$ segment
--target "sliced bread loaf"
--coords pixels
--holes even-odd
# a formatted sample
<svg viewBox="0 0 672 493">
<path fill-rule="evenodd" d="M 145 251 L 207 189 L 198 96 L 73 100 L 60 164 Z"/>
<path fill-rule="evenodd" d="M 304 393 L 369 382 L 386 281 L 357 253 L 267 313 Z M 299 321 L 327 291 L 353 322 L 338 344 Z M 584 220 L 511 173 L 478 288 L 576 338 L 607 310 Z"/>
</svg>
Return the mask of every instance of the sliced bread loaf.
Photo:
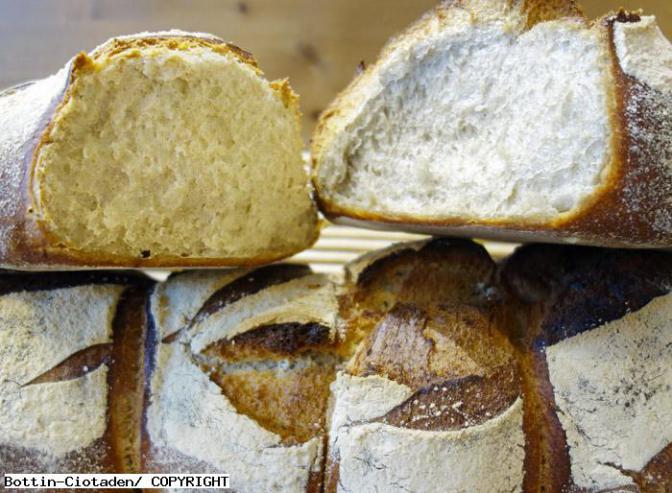
<svg viewBox="0 0 672 493">
<path fill-rule="evenodd" d="M 56 75 L 1 93 L 0 101 L 0 265 L 31 269 L 56 265 L 131 266 L 245 265 L 262 263 L 286 257 L 309 246 L 317 237 L 317 217 L 308 186 L 308 175 L 301 155 L 302 145 L 297 98 L 286 81 L 267 82 L 251 54 L 210 35 L 174 31 L 113 38 L 90 53 L 77 55 Z"/>
<path fill-rule="evenodd" d="M 444 234 L 485 237 L 521 241 L 575 242 L 605 246 L 664 247 L 672 244 L 672 47 L 651 18 L 620 11 L 589 24 L 572 0 L 461 0 L 444 2 L 388 44 L 377 61 L 358 76 L 322 115 L 313 140 L 314 181 L 322 210 L 333 219 L 345 223 Z"/>
</svg>

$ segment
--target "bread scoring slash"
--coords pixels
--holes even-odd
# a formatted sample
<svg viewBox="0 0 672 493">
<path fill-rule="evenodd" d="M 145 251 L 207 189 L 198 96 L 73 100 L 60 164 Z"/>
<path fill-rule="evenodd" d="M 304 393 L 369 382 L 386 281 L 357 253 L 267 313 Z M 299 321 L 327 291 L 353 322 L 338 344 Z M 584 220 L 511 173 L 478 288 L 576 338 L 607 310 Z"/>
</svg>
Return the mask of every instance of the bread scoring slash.
<svg viewBox="0 0 672 493">
<path fill-rule="evenodd" d="M 171 31 L 113 38 L 91 52 L 78 54 L 53 76 L 0 93 L 0 264 L 11 268 L 34 269 L 58 266 L 182 267 L 191 266 L 241 266 L 262 264 L 288 256 L 310 246 L 317 238 L 317 214 L 309 191 L 309 178 L 303 162 L 298 100 L 286 80 L 268 82 L 250 54 L 212 35 Z"/>
<path fill-rule="evenodd" d="M 589 23 L 573 0 L 460 0 L 444 2 L 386 45 L 378 60 L 350 84 L 322 115 L 312 143 L 313 177 L 320 208 L 336 222 L 370 227 L 509 240 L 577 243 L 615 247 L 668 247 L 672 245 L 672 48 L 657 26 L 653 17 L 621 11 Z"/>
</svg>

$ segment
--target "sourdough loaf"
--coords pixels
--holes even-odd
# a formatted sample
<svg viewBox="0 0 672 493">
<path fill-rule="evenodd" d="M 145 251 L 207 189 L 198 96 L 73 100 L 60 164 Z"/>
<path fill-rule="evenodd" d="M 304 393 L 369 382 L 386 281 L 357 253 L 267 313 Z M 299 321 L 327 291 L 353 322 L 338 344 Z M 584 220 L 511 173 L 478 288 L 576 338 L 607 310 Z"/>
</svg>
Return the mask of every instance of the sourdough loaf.
<svg viewBox="0 0 672 493">
<path fill-rule="evenodd" d="M 480 245 L 464 240 L 436 239 L 399 245 L 364 256 L 348 266 L 339 283 L 300 265 L 273 264 L 261 268 L 177 273 L 148 293 L 149 281 L 121 273 L 2 274 L 0 286 L 0 472 L 84 472 L 229 473 L 234 492 L 363 492 L 369 491 L 579 493 L 614 491 L 666 493 L 672 489 L 672 333 L 669 329 L 672 294 L 672 253 L 637 250 L 604 250 L 587 247 L 535 245 L 523 247 L 497 265 Z"/>
<path fill-rule="evenodd" d="M 321 492 L 323 458 L 326 433 L 325 420 L 329 391 L 339 359 L 336 349 L 338 335 L 335 285 L 324 276 L 314 274 L 305 266 L 279 264 L 251 270 L 191 272 L 174 275 L 156 290 L 150 303 L 157 350 L 154 354 L 143 453 L 145 470 L 152 472 L 219 472 L 230 474 L 232 489 L 238 492 Z"/>
<path fill-rule="evenodd" d="M 660 252 L 535 245 L 520 248 L 498 268 L 481 247 L 469 242 L 444 239 L 400 245 L 362 257 L 347 268 L 340 305 L 346 336 L 343 352 L 347 360 L 332 385 L 324 491 L 359 492 L 363 491 L 593 493 L 610 491 L 664 493 L 672 490 L 672 351 L 669 307 L 672 285 L 672 254 Z"/>
<path fill-rule="evenodd" d="M 313 177 L 321 209 L 336 222 L 433 233 L 524 241 L 565 242 L 628 247 L 669 247 L 672 243 L 672 79 L 672 46 L 659 30 L 654 17 L 621 11 L 588 23 L 573 0 L 455 0 L 444 2 L 388 44 L 376 62 L 359 75 L 322 115 L 312 141 Z"/>
<path fill-rule="evenodd" d="M 135 473 L 140 471 L 140 419 L 142 414 L 144 381 L 145 305 L 151 281 L 138 275 L 119 273 L 82 273 L 64 274 L 0 274 L 0 473 L 71 473 L 122 472 Z"/>
<path fill-rule="evenodd" d="M 345 326 L 356 334 L 351 357 L 332 385 L 333 403 L 329 420 L 329 444 L 326 467 L 326 492 L 362 492 L 384 491 L 499 492 L 520 490 L 524 473 L 523 399 L 514 347 L 506 335 L 507 321 L 505 297 L 498 284 L 496 266 L 482 247 L 470 242 L 455 240 L 438 240 L 433 242 L 402 245 L 392 249 L 382 256 L 374 255 L 356 262 L 348 271 L 349 287 L 342 301 Z"/>
<path fill-rule="evenodd" d="M 317 217 L 302 156 L 298 100 L 286 81 L 267 82 L 251 54 L 210 35 L 171 31 L 113 38 L 88 54 L 80 53 L 55 75 L 0 93 L 0 265 L 32 270 L 56 265 L 115 266 L 249 265 L 263 263 L 291 255 L 309 246 L 317 237 Z"/>
</svg>

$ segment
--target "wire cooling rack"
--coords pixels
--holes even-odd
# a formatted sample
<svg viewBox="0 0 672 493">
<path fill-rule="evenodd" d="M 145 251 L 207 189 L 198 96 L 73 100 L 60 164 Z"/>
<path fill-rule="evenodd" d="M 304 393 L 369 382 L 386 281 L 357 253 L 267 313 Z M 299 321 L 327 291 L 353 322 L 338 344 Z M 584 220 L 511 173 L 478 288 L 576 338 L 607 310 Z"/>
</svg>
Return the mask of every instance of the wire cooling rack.
<svg viewBox="0 0 672 493">
<path fill-rule="evenodd" d="M 363 254 L 370 251 L 380 249 L 399 242 L 419 240 L 428 238 L 427 236 L 397 232 L 378 231 L 333 225 L 329 225 L 322 230 L 320 238 L 313 247 L 293 257 L 291 261 L 310 264 L 315 271 L 335 274 L 341 272 L 343 265 Z M 493 257 L 497 259 L 506 256 L 517 246 L 513 244 L 495 242 L 482 242 Z"/>
<path fill-rule="evenodd" d="M 421 240 L 429 238 L 428 236 L 408 233 L 371 230 L 340 226 L 330 224 L 322 229 L 320 237 L 313 247 L 298 254 L 286 261 L 310 265 L 315 272 L 338 275 L 343 273 L 343 265 L 370 251 L 381 249 L 396 243 Z M 482 242 L 494 259 L 501 259 L 512 252 L 516 245 L 506 243 L 486 241 Z M 158 269 L 150 269 L 145 272 L 152 278 L 162 281 L 169 275 L 169 271 Z"/>
</svg>

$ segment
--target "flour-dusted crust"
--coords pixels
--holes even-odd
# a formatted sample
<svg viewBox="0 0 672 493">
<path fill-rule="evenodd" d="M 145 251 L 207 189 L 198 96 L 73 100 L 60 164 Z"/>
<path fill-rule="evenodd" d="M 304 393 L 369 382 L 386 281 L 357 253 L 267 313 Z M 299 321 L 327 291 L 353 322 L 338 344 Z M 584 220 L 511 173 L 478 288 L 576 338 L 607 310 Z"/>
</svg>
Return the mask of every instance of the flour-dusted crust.
<svg viewBox="0 0 672 493">
<path fill-rule="evenodd" d="M 558 408 L 560 421 L 567 435 L 573 480 L 580 487 L 592 490 L 636 486 L 635 482 L 628 472 L 642 470 L 655 456 L 672 442 L 672 343 L 670 324 L 672 312 L 672 295 L 668 294 L 653 300 L 643 308 L 616 320 L 548 347 L 546 351 L 550 379 Z"/>
<path fill-rule="evenodd" d="M 88 53 L 81 53 L 73 58 L 55 75 L 0 92 L 0 128 L 3 134 L 0 143 L 0 266 L 24 270 L 73 269 L 84 267 L 178 267 L 201 266 L 251 266 L 264 264 L 289 256 L 316 239 L 318 228 L 314 227 L 312 237 L 302 247 L 269 248 L 252 256 L 215 258 L 192 256 L 185 256 L 179 252 L 146 256 L 118 255 L 103 251 L 83 251 L 67 245 L 53 233 L 49 217 L 40 216 L 39 191 L 36 178 L 37 157 L 61 108 L 68 104 L 72 96 L 72 88 L 79 75 L 93 63 L 104 63 L 106 59 L 128 52 L 158 47 L 179 51 L 204 50 L 229 56 L 253 70 L 260 77 L 264 77 L 251 53 L 210 34 L 172 30 L 152 33 L 148 32 L 112 38 Z M 299 119 L 298 99 L 286 80 L 268 82 L 273 94 Z M 312 218 L 306 217 L 306 221 L 316 223 L 316 213 Z"/>
<path fill-rule="evenodd" d="M 485 491 L 498 493 L 522 491 L 523 475 L 524 445 L 522 401 L 519 399 L 504 413 L 483 424 L 454 431 L 432 431 L 403 429 L 380 423 L 363 424 L 340 431 L 338 437 L 341 456 L 338 492 L 372 492 L 389 490 L 432 491 L 456 492 L 470 491 Z M 496 467 L 489 468 L 488 465 L 497 463 Z"/>
<path fill-rule="evenodd" d="M 324 451 L 326 409 L 329 385 L 335 376 L 335 365 L 340 361 L 335 348 L 339 339 L 335 285 L 327 277 L 314 274 L 305 266 L 276 264 L 252 270 L 189 272 L 174 275 L 153 294 L 151 308 L 155 330 L 144 445 L 144 469 L 150 471 L 173 472 L 177 470 L 210 472 L 219 471 L 230 474 L 233 488 L 240 493 L 261 491 L 316 492 L 321 488 Z"/>
<path fill-rule="evenodd" d="M 338 482 L 336 492 L 364 492 L 391 489 L 428 491 L 522 491 L 523 459 L 522 403 L 519 398 L 502 414 L 475 426 L 451 431 L 432 431 L 393 426 L 376 420 L 413 397 L 413 392 L 409 387 L 379 376 L 357 377 L 340 372 L 332 389 L 335 403 L 330 422 L 330 460 L 338 461 Z M 497 470 L 487 474 L 477 473 L 499 456 Z M 427 413 L 433 410 L 427 405 Z"/>
<path fill-rule="evenodd" d="M 668 491 L 672 486 L 672 448 L 670 403 L 670 367 L 672 360 L 669 329 L 670 293 L 672 286 L 672 255 L 661 252 L 533 245 L 520 248 L 506 262 L 502 276 L 512 293 L 523 302 L 517 309 L 519 319 L 524 326 L 520 338 L 522 347 L 523 387 L 527 396 L 525 414 L 526 450 L 526 491 L 536 491 L 543 485 L 550 491 L 634 491 L 649 492 Z"/>
<path fill-rule="evenodd" d="M 331 219 L 344 224 L 381 229 L 396 229 L 423 233 L 527 242 L 534 241 L 577 243 L 617 247 L 664 247 L 672 244 L 672 176 L 669 171 L 672 160 L 672 90 L 669 83 L 672 77 L 672 46 L 659 31 L 653 18 L 625 12 L 609 15 L 590 24 L 571 0 L 543 1 L 458 0 L 444 2 L 387 45 L 378 60 L 357 77 L 323 113 L 313 139 L 313 178 L 320 207 Z M 597 184 L 574 208 L 541 219 L 534 215 L 488 217 L 475 215 L 443 216 L 420 211 L 404 214 L 359 207 L 338 196 L 331 182 L 335 172 L 321 177 L 320 171 L 350 137 L 348 128 L 353 118 L 368 101 L 383 90 L 385 81 L 379 79 L 381 72 L 395 64 L 401 65 L 411 49 L 437 33 L 481 27 L 496 21 L 512 32 L 524 33 L 535 27 L 539 30 L 547 20 L 549 29 L 576 31 L 576 36 L 590 36 L 598 46 L 603 80 L 595 90 L 602 93 L 608 117 L 608 133 L 604 137 L 606 161 Z M 483 187 L 499 186 L 494 180 Z M 345 163 L 345 173 L 354 165 Z"/>
<path fill-rule="evenodd" d="M 495 264 L 478 244 L 461 240 L 438 239 L 429 241 L 400 244 L 365 256 L 348 265 L 344 292 L 341 297 L 341 315 L 344 319 L 347 363 L 332 385 L 332 400 L 329 417 L 329 441 L 325 474 L 325 492 L 359 492 L 396 490 L 425 491 L 522 491 L 524 468 L 523 408 L 514 349 L 508 339 L 504 311 L 505 296 L 498 283 Z M 497 468 L 488 469 L 487 474 L 474 474 L 501 453 Z"/>
<path fill-rule="evenodd" d="M 137 274 L 82 273 L 31 275 L 5 273 L 0 274 L 0 423 L 0 472 L 61 472 L 65 470 L 76 472 L 137 472 L 139 464 L 139 432 L 143 395 L 142 353 L 145 333 L 144 304 L 150 282 Z"/>
<path fill-rule="evenodd" d="M 672 283 L 672 255 L 659 251 L 542 245 L 524 246 L 497 267 L 476 244 L 450 238 L 397 245 L 362 257 L 348 267 L 341 299 L 341 314 L 345 325 L 347 362 L 332 385 L 325 481 L 325 492 L 370 491 L 405 488 L 416 491 L 508 491 L 570 493 L 609 491 L 663 492 L 672 488 L 672 450 L 669 373 L 672 357 L 668 326 Z"/>
<path fill-rule="evenodd" d="M 242 268 L 224 272 L 207 270 L 178 273 L 169 276 L 169 281 L 158 285 L 152 294 L 152 300 L 153 314 L 158 332 L 157 336 L 161 339 L 171 336 L 183 328 L 194 318 L 205 301 L 215 292 L 246 273 Z"/>
<path fill-rule="evenodd" d="M 252 419 L 238 412 L 216 384 L 212 382 L 202 370 L 191 361 L 188 350 L 176 344 L 163 346 L 159 353 L 156 371 L 152 379 L 152 401 L 147 414 L 148 430 L 152 445 L 152 458 L 148 468 L 153 470 L 158 465 L 180 460 L 178 453 L 183 457 L 181 467 L 191 471 L 190 466 L 200 462 L 209 464 L 213 470 L 230 474 L 232 485 L 238 492 L 269 491 L 305 492 L 311 470 L 319 463 L 320 439 L 316 437 L 300 445 L 283 447 L 279 436 L 264 429 Z M 174 472 L 169 467 L 164 472 Z"/>
<path fill-rule="evenodd" d="M 229 473 L 235 491 L 351 492 L 402 489 L 421 491 L 506 491 L 572 493 L 607 491 L 665 492 L 672 488 L 672 421 L 670 313 L 672 309 L 672 255 L 667 252 L 544 245 L 523 246 L 498 266 L 480 245 L 462 240 L 436 239 L 399 245 L 354 261 L 341 286 L 301 265 L 275 264 L 253 269 L 175 273 L 148 295 L 149 281 L 133 274 L 88 272 L 0 275 L 0 464 L 19 471 Z"/>
</svg>

